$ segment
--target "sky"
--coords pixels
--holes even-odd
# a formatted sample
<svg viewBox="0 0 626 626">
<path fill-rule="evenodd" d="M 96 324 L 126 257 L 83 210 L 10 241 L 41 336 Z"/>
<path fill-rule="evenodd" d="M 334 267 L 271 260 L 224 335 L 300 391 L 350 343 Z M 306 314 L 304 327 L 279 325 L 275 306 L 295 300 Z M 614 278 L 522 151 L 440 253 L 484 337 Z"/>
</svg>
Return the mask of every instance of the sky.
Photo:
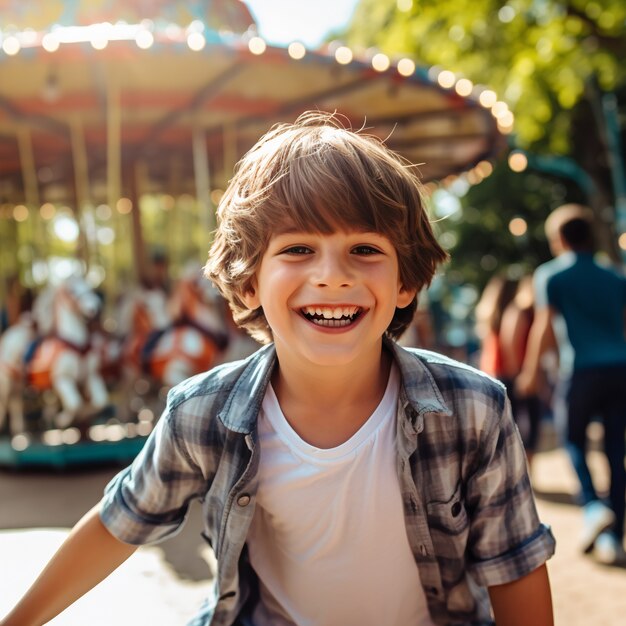
<svg viewBox="0 0 626 626">
<path fill-rule="evenodd" d="M 345 25 L 351 17 L 358 0 L 245 0 L 257 22 L 259 33 L 268 43 L 275 45 L 285 45 L 295 40 L 302 42 L 306 47 L 313 48 L 318 47 L 328 33 Z"/>
</svg>

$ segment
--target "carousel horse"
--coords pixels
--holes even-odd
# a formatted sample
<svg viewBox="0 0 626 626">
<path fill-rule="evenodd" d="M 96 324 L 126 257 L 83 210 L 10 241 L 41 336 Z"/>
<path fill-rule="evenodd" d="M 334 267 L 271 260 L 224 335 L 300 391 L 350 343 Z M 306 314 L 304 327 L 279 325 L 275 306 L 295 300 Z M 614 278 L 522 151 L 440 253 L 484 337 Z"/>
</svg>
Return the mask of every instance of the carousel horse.
<svg viewBox="0 0 626 626">
<path fill-rule="evenodd" d="M 28 348 L 36 338 L 36 324 L 30 312 L 26 312 L 0 336 L 0 432 L 2 432 L 9 416 L 10 420 L 9 429 L 12 434 L 16 434 L 25 430 L 22 396 L 24 385 L 24 373 L 23 360 Z"/>
<path fill-rule="evenodd" d="M 214 366 L 229 343 L 229 331 L 225 316 L 225 303 L 218 291 L 202 274 L 201 269 L 198 265 L 192 263 L 185 271 L 175 286 L 169 305 L 172 324 L 161 332 L 154 335 L 144 346 L 142 357 L 145 368 L 152 377 L 168 388 L 173 386 L 193 375 L 207 370 Z"/>
<path fill-rule="evenodd" d="M 58 428 L 69 427 L 76 419 L 104 409 L 108 402 L 108 391 L 100 374 L 97 354 L 92 350 L 89 323 L 100 311 L 101 300 L 82 276 L 74 275 L 65 279 L 59 285 L 47 287 L 35 301 L 32 313 L 38 337 L 19 355 L 19 348 L 12 353 L 14 359 L 19 356 L 19 361 L 11 364 L 21 372 L 23 384 L 30 386 L 39 392 L 53 390 L 60 402 L 60 411 L 52 418 L 52 425 Z M 15 432 L 24 426 L 23 422 L 11 425 L 10 432 Z M 7 402 L 0 401 L 6 408 Z"/>
<path fill-rule="evenodd" d="M 154 337 L 159 335 L 173 323 L 169 311 L 167 295 L 163 289 L 141 286 L 137 288 L 126 291 L 119 302 L 116 321 L 118 333 L 123 339 L 122 356 L 126 378 L 136 378 L 140 376 L 145 368 L 142 359 L 146 344 L 152 342 Z"/>
<path fill-rule="evenodd" d="M 170 299 L 162 289 L 142 286 L 126 291 L 118 304 L 116 319 L 117 331 L 124 339 L 122 376 L 118 390 L 120 401 L 117 406 L 121 421 L 129 421 L 136 410 L 129 405 L 154 405 L 155 411 L 163 400 L 157 401 L 154 396 L 193 375 L 205 371 L 222 362 L 245 357 L 260 346 L 235 326 L 225 301 L 212 284 L 202 276 L 201 265 L 194 263 L 188 266 L 174 286 Z"/>
</svg>

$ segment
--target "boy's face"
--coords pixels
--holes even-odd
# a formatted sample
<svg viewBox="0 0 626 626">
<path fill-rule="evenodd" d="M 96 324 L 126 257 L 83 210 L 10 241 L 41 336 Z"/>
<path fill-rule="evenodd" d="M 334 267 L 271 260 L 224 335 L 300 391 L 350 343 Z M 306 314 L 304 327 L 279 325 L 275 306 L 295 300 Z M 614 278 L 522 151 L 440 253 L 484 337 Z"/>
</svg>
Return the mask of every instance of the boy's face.
<svg viewBox="0 0 626 626">
<path fill-rule="evenodd" d="M 400 283 L 397 253 L 392 243 L 385 237 L 377 233 L 339 230 L 331 234 L 291 231 L 276 235 L 271 238 L 255 276 L 252 290 L 243 297 L 247 306 L 253 310 L 261 306 L 272 332 L 279 358 L 326 366 L 356 364 L 361 359 L 380 355 L 382 337 L 393 317 L 396 307 L 402 308 L 410 304 L 416 293 L 414 289 L 405 289 Z"/>
</svg>

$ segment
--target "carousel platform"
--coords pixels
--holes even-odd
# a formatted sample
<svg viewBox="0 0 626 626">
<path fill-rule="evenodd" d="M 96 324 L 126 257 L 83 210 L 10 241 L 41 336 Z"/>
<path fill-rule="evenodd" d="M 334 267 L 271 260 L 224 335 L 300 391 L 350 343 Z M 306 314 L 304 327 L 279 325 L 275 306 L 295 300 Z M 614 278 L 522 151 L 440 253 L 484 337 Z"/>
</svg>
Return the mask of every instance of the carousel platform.
<svg viewBox="0 0 626 626">
<path fill-rule="evenodd" d="M 26 468 L 31 467 L 49 467 L 61 469 L 73 466 L 80 466 L 130 463 L 142 448 L 154 425 L 151 420 L 124 423 L 111 419 L 110 409 L 100 414 L 100 419 L 86 427 L 54 428 L 11 435 L 7 432 L 0 433 L 0 467 Z"/>
<path fill-rule="evenodd" d="M 23 468 L 30 467 L 46 467 L 65 468 L 70 466 L 106 464 L 123 464 L 130 463 L 142 448 L 147 438 L 140 436 L 122 439 L 118 441 L 105 441 L 81 440 L 74 443 L 65 443 L 51 444 L 41 440 L 32 440 L 27 442 L 19 439 L 15 441 L 18 436 L 13 438 L 5 437 L 0 438 L 0 466 L 5 467 Z"/>
</svg>

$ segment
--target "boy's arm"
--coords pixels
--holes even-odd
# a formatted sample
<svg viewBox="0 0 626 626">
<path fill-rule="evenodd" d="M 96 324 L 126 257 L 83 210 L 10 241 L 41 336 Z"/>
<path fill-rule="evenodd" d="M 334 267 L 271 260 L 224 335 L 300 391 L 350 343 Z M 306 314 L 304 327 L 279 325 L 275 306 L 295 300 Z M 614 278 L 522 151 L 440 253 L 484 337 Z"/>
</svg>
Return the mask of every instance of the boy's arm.
<svg viewBox="0 0 626 626">
<path fill-rule="evenodd" d="M 551 594 L 547 568 L 544 564 L 527 575 L 510 583 L 489 587 L 489 593 L 497 626 L 553 626 L 554 622 Z"/>
<path fill-rule="evenodd" d="M 0 626 L 37 626 L 46 623 L 99 583 L 135 552 L 137 546 L 123 543 L 114 537 L 100 521 L 98 504 L 86 514 L 76 525 L 37 579 L 12 611 L 0 622 Z"/>
</svg>

